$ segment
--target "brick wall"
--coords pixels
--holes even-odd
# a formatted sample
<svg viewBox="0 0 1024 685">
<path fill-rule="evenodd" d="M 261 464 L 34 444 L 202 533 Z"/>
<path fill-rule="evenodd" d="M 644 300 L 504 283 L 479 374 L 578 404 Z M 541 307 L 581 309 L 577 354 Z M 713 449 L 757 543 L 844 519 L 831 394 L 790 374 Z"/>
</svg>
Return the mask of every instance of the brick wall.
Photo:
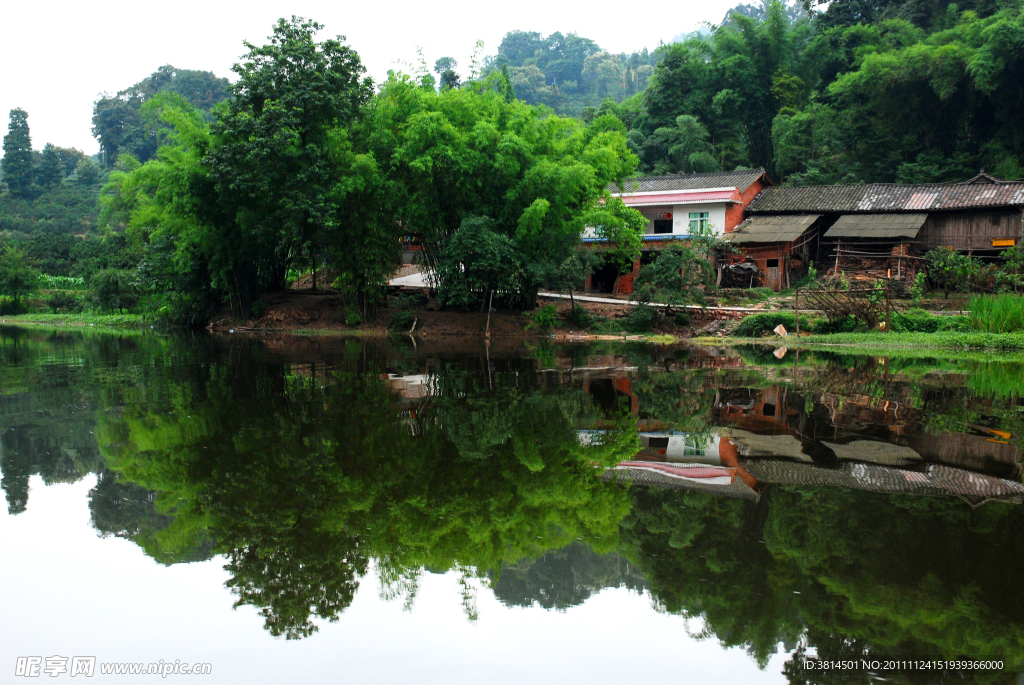
<svg viewBox="0 0 1024 685">
<path fill-rule="evenodd" d="M 744 215 L 747 207 L 760 192 L 767 186 L 762 178 L 752 184 L 747 190 L 742 193 L 738 193 L 738 203 L 729 205 L 726 209 L 726 216 L 724 226 L 724 231 L 731 231 L 740 223 L 745 219 Z"/>
</svg>

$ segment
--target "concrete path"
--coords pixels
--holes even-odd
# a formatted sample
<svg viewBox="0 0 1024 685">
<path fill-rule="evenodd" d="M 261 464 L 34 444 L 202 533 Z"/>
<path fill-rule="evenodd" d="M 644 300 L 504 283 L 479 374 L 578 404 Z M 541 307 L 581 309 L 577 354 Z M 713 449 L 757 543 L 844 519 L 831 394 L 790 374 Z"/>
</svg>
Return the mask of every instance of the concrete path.
<svg viewBox="0 0 1024 685">
<path fill-rule="evenodd" d="M 427 271 L 425 272 L 420 272 L 397 278 L 388 281 L 387 286 L 418 288 L 422 288 L 429 287 L 427 277 L 431 272 Z"/>
</svg>

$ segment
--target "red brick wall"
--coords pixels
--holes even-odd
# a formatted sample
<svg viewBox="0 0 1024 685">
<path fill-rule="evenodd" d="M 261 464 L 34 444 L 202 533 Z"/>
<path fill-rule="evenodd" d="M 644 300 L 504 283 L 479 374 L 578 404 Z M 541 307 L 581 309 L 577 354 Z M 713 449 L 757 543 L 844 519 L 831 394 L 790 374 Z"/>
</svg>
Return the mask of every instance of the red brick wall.
<svg viewBox="0 0 1024 685">
<path fill-rule="evenodd" d="M 737 225 L 743 221 L 746 208 L 761 191 L 768 185 L 763 178 L 754 182 L 746 191 L 738 194 L 738 203 L 727 206 L 724 230 L 728 232 L 733 230 Z"/>
<path fill-rule="evenodd" d="M 615 294 L 632 294 L 633 290 L 633 279 L 639 274 L 640 268 L 640 259 L 636 258 L 633 263 L 633 268 L 631 272 L 621 274 L 616 280 L 613 290 Z"/>
</svg>

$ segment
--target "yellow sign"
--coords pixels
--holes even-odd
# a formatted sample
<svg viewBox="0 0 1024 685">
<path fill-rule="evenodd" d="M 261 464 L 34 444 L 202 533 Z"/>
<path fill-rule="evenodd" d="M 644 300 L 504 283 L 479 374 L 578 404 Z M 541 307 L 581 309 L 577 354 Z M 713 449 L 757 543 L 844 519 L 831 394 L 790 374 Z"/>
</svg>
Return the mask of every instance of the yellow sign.
<svg viewBox="0 0 1024 685">
<path fill-rule="evenodd" d="M 992 247 L 1013 247 L 1015 244 L 1015 239 L 1011 238 L 1009 239 L 992 239 Z"/>
</svg>

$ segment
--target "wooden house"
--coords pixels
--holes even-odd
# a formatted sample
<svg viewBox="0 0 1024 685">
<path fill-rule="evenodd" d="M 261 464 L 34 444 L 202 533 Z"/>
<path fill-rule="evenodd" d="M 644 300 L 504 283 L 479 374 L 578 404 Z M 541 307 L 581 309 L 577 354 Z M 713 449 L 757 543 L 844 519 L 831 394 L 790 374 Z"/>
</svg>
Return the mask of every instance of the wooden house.
<svg viewBox="0 0 1024 685">
<path fill-rule="evenodd" d="M 1004 181 L 983 173 L 965 182 L 930 184 L 881 184 L 791 187 L 767 187 L 747 206 L 748 218 L 736 227 L 735 236 L 726 235 L 763 271 L 765 284 L 776 289 L 787 286 L 806 269 L 809 260 L 813 260 L 821 272 L 863 273 L 871 277 L 911 279 L 916 270 L 917 258 L 935 247 L 949 247 L 974 256 L 995 257 L 1003 250 L 1021 243 L 1024 206 L 1024 180 Z"/>
</svg>

